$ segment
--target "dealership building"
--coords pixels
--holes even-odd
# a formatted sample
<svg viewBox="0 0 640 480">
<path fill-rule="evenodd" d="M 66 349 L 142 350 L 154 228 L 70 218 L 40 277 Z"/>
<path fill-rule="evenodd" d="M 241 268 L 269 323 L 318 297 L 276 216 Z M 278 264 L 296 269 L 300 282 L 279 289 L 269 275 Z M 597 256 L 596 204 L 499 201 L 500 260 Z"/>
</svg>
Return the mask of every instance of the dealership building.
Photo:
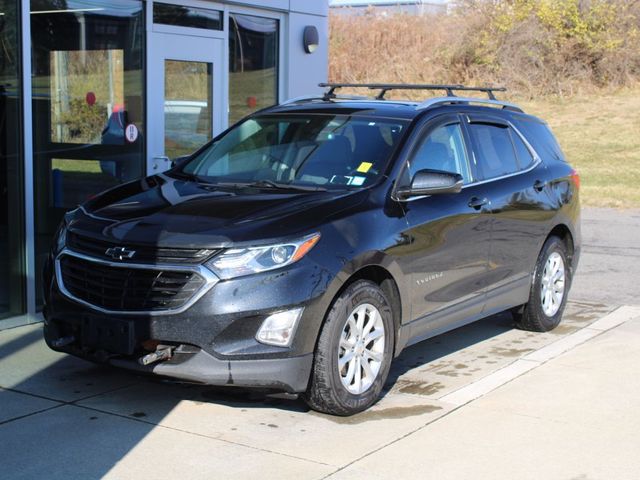
<svg viewBox="0 0 640 480">
<path fill-rule="evenodd" d="M 247 114 L 286 99 L 319 91 L 317 84 L 327 79 L 327 26 L 328 4 L 326 0 L 168 1 L 111 0 L 0 0 L 0 329 L 36 321 L 43 302 L 40 273 L 56 229 L 65 212 L 109 187 L 169 168 L 170 160 L 187 154 Z"/>
</svg>

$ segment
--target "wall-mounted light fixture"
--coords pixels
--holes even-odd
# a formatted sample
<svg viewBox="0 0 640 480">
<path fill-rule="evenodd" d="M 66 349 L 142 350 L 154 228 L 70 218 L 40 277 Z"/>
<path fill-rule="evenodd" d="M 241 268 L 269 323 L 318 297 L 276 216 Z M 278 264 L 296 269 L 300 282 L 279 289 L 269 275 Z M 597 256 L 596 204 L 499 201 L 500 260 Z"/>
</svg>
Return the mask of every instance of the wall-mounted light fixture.
<svg viewBox="0 0 640 480">
<path fill-rule="evenodd" d="M 308 54 L 315 52 L 319 45 L 319 34 L 317 28 L 314 26 L 306 26 L 304 30 L 303 37 L 303 44 L 305 52 Z"/>
</svg>

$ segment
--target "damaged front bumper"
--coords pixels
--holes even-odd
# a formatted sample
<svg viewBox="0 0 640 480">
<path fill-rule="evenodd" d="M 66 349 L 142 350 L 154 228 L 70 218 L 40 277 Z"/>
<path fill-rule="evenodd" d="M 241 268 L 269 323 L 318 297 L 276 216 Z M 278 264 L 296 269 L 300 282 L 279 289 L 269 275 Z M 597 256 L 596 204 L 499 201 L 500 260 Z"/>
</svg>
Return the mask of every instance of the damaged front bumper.
<svg viewBox="0 0 640 480">
<path fill-rule="evenodd" d="M 50 323 L 45 325 L 45 339 L 50 348 L 82 358 L 96 363 L 107 364 L 133 371 L 170 377 L 186 381 L 223 386 L 256 387 L 291 393 L 298 393 L 306 390 L 313 360 L 313 354 L 308 354 L 284 358 L 270 358 L 239 360 L 220 359 L 197 347 L 188 345 L 172 346 L 170 355 L 157 361 L 144 365 L 142 361 L 145 355 L 141 354 L 128 355 L 102 349 L 89 347 L 84 343 L 76 341 L 75 337 L 68 335 L 62 336 Z"/>
</svg>

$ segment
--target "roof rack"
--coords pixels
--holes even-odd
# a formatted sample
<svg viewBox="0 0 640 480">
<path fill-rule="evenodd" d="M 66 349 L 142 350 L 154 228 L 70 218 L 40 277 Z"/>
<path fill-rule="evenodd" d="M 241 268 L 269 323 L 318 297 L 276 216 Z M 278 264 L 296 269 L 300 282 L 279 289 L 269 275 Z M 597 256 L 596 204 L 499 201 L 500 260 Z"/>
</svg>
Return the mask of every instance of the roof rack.
<svg viewBox="0 0 640 480">
<path fill-rule="evenodd" d="M 487 93 L 489 100 L 496 101 L 495 92 L 503 92 L 507 89 L 503 87 L 469 87 L 458 84 L 451 85 L 435 84 L 393 84 L 373 83 L 369 84 L 345 83 L 320 83 L 318 86 L 329 89 L 325 92 L 323 99 L 328 100 L 336 98 L 335 91 L 342 88 L 367 88 L 371 90 L 380 90 L 375 99 L 381 100 L 385 100 L 385 95 L 388 91 L 397 90 L 440 90 L 445 91 L 448 97 L 456 97 L 454 92 L 459 91 L 471 91 Z"/>
<path fill-rule="evenodd" d="M 285 105 L 299 102 L 316 100 L 327 101 L 334 99 L 351 100 L 365 100 L 371 97 L 352 95 L 339 95 L 334 92 L 340 88 L 367 88 L 371 90 L 380 90 L 375 99 L 385 100 L 384 95 L 391 90 L 444 90 L 448 96 L 431 98 L 416 104 L 416 110 L 422 110 L 448 104 L 473 104 L 490 105 L 512 111 L 524 113 L 521 107 L 512 103 L 497 100 L 494 93 L 507 91 L 505 87 L 468 87 L 460 85 L 445 85 L 427 84 L 423 85 L 409 84 L 366 84 L 344 83 L 320 83 L 320 87 L 328 89 L 323 96 L 313 95 L 297 97 L 281 103 L 281 105 Z M 455 95 L 455 91 L 474 91 L 487 93 L 488 99 L 469 97 L 463 97 Z"/>
</svg>

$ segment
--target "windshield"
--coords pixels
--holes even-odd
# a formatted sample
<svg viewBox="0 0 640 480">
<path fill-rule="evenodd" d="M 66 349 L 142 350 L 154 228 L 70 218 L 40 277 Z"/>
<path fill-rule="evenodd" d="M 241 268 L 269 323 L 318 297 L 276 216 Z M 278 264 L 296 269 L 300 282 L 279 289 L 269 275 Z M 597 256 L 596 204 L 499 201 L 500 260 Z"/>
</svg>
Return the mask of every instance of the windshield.
<svg viewBox="0 0 640 480">
<path fill-rule="evenodd" d="M 357 117 L 345 115 L 307 114 L 303 115 L 267 115 L 250 118 L 229 131 L 221 138 L 200 152 L 182 167 L 181 171 L 210 183 L 242 183 L 271 182 L 278 185 L 305 186 L 328 188 L 363 187 L 373 184 L 384 173 L 392 152 L 405 130 L 407 121 Z"/>
</svg>

